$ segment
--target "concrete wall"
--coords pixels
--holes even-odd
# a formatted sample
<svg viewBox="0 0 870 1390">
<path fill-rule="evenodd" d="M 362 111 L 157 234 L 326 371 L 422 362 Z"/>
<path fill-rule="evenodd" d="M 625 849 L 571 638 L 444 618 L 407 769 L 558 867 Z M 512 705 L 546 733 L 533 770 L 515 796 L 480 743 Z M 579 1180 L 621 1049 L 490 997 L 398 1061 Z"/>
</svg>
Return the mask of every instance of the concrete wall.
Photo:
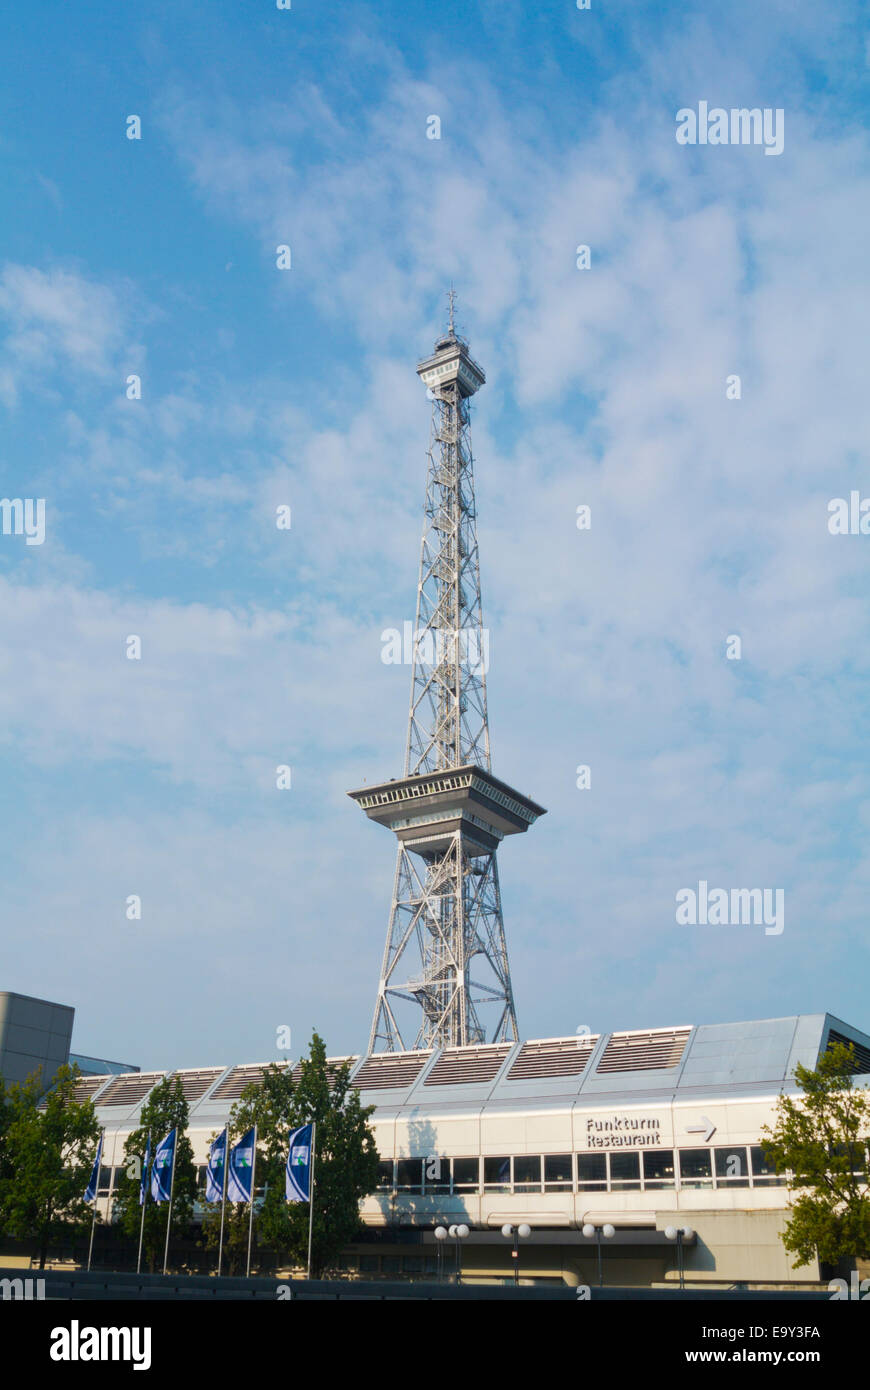
<svg viewBox="0 0 870 1390">
<path fill-rule="evenodd" d="M 686 1278 L 736 1281 L 774 1281 L 784 1283 L 819 1279 L 820 1275 L 817 1259 L 807 1266 L 792 1267 L 794 1257 L 785 1251 L 779 1236 L 788 1218 L 788 1212 L 743 1209 L 730 1211 L 697 1210 L 692 1212 L 690 1224 L 697 1236 L 696 1244 L 686 1248 L 684 1261 Z M 679 1278 L 675 1259 L 667 1280 Z M 670 1222 L 659 1219 L 656 1224 L 661 1228 Z"/>
</svg>

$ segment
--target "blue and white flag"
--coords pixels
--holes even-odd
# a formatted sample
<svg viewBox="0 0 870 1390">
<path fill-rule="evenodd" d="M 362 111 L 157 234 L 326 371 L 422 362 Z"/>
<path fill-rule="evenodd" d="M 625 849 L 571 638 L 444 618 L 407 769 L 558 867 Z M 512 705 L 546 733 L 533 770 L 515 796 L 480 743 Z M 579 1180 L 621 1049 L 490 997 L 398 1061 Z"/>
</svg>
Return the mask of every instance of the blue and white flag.
<svg viewBox="0 0 870 1390">
<path fill-rule="evenodd" d="M 287 1202 L 308 1202 L 310 1197 L 313 1141 L 313 1125 L 309 1123 L 290 1132 L 289 1139 L 289 1148 L 286 1169 L 285 1193 Z"/>
<path fill-rule="evenodd" d="M 151 1157 L 151 1133 L 149 1129 L 142 1171 L 140 1177 L 139 1204 L 141 1206 L 146 1202 L 148 1181 L 148 1175 Z"/>
<path fill-rule="evenodd" d="M 227 1192 L 227 1200 L 233 1202 L 250 1202 L 253 1196 L 253 1180 L 256 1139 L 256 1126 L 248 1131 L 230 1151 Z"/>
<path fill-rule="evenodd" d="M 156 1148 L 152 1169 L 151 1186 L 151 1195 L 153 1200 L 158 1203 L 170 1201 L 171 1195 L 177 1136 L 177 1129 L 173 1128 Z"/>
<path fill-rule="evenodd" d="M 213 1142 L 210 1149 L 206 1173 L 206 1202 L 211 1203 L 222 1202 L 224 1193 L 224 1176 L 228 1131 L 226 1127 Z"/>
<path fill-rule="evenodd" d="M 90 1177 L 84 1196 L 85 1202 L 95 1201 L 97 1195 L 99 1174 L 101 1165 L 104 1135 L 104 1131 L 101 1131 L 95 1160 L 92 1169 Z"/>
</svg>

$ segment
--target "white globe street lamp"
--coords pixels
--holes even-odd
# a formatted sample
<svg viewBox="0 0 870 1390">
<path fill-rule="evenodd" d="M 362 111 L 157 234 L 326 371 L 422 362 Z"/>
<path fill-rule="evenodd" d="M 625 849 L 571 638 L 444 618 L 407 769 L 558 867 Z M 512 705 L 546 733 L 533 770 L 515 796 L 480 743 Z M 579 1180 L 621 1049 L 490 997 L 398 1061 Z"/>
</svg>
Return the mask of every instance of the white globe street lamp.
<svg viewBox="0 0 870 1390">
<path fill-rule="evenodd" d="M 519 1284 L 519 1240 L 529 1238 L 532 1230 L 528 1224 L 522 1223 L 515 1227 L 508 1223 L 501 1227 L 501 1234 L 507 1239 L 513 1239 L 512 1253 L 515 1286 Z"/>
<path fill-rule="evenodd" d="M 684 1241 L 694 1238 L 694 1230 L 690 1227 L 676 1227 L 668 1225 L 665 1229 L 666 1238 L 677 1242 L 679 1280 L 679 1289 L 684 1290 L 684 1256 L 683 1249 Z"/>
<path fill-rule="evenodd" d="M 438 1241 L 442 1242 L 449 1238 L 455 1242 L 455 1266 L 457 1283 L 461 1283 L 460 1242 L 469 1236 L 470 1230 L 467 1224 L 451 1224 L 447 1229 L 442 1226 L 435 1227 L 435 1236 Z M 439 1250 L 443 1250 L 443 1245 L 439 1245 Z"/>
<path fill-rule="evenodd" d="M 598 1266 L 598 1286 L 603 1287 L 602 1238 L 609 1239 L 615 1235 L 615 1227 L 609 1223 L 598 1226 L 587 1222 L 582 1228 L 582 1235 L 588 1239 L 597 1238 Z"/>
<path fill-rule="evenodd" d="M 448 1232 L 446 1226 L 440 1225 L 435 1228 L 434 1234 L 437 1242 L 438 1272 L 438 1279 L 439 1283 L 443 1282 L 444 1273 L 443 1268 L 444 1242 L 448 1237 Z"/>
</svg>

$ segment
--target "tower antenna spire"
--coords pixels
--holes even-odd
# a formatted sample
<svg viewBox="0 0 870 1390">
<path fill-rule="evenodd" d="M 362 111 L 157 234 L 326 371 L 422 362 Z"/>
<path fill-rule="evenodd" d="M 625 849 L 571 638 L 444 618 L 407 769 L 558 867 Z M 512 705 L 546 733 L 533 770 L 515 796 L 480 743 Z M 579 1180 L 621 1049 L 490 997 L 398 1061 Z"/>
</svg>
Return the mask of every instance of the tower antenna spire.
<svg viewBox="0 0 870 1390">
<path fill-rule="evenodd" d="M 448 312 L 448 331 L 452 336 L 455 332 L 455 322 L 454 324 L 456 292 L 452 283 L 447 295 L 448 303 L 449 307 Z"/>
<path fill-rule="evenodd" d="M 411 643 L 412 681 L 403 777 L 348 793 L 372 819 L 392 830 L 398 841 L 398 858 L 389 925 L 370 1040 L 369 1052 L 460 1046 L 517 1040 L 518 1033 L 502 914 L 496 851 L 504 836 L 525 831 L 545 810 L 491 773 L 486 687 L 490 635 L 483 626 L 468 401 L 485 382 L 484 374 L 454 330 L 455 289 L 449 290 L 449 333 L 416 369 L 432 401 L 428 476 L 415 629 Z"/>
</svg>

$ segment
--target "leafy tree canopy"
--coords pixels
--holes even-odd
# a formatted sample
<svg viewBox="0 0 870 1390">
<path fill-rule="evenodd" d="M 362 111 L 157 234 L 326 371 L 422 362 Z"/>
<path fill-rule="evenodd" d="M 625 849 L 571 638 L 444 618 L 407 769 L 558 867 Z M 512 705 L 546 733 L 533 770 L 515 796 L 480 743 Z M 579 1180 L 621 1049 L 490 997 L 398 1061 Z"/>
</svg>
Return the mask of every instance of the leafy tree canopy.
<svg viewBox="0 0 870 1390">
<path fill-rule="evenodd" d="M 16 1238 L 37 1240 L 40 1268 L 44 1268 L 49 1243 L 86 1226 L 93 1213 L 84 1196 L 99 1137 L 99 1127 L 91 1100 L 75 1101 L 75 1089 L 80 1076 L 79 1067 L 64 1065 L 58 1071 L 47 1093 L 39 1070 L 22 1083 L 13 1083 L 6 1092 L 3 1119 L 0 1125 L 0 1207 L 6 1232 Z"/>
<path fill-rule="evenodd" d="M 870 1197 L 867 1186 L 867 1147 L 870 1136 L 870 1099 L 866 1088 L 854 1088 L 856 1064 L 853 1046 L 835 1043 L 822 1055 L 814 1071 L 798 1064 L 795 1074 L 803 1094 L 800 1098 L 779 1097 L 774 1128 L 764 1127 L 764 1152 L 779 1173 L 791 1172 L 791 1185 L 799 1194 L 790 1205 L 790 1216 L 782 1235 L 784 1249 L 797 1256 L 796 1265 L 807 1264 L 817 1255 L 822 1261 L 833 1264 L 843 1256 L 870 1257 Z"/>
</svg>

